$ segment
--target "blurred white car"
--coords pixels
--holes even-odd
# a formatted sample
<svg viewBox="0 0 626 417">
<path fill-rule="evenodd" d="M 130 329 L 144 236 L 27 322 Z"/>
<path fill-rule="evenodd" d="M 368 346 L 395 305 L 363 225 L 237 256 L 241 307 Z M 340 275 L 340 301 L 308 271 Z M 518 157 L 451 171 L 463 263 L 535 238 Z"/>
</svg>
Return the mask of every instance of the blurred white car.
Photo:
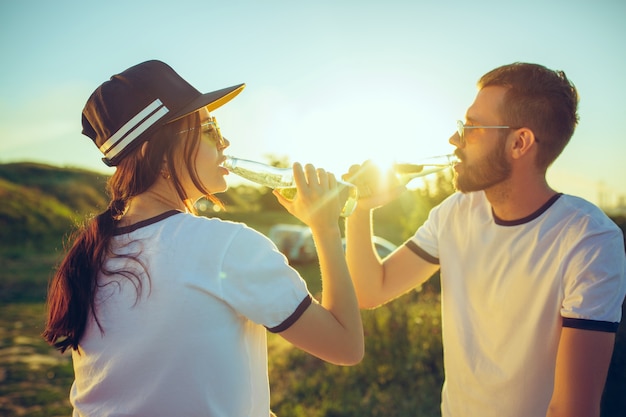
<svg viewBox="0 0 626 417">
<path fill-rule="evenodd" d="M 275 244 L 280 252 L 284 254 L 290 262 L 297 263 L 304 263 L 313 261 L 317 259 L 317 255 L 310 228 L 306 226 L 283 224 L 279 224 L 271 227 L 268 236 Z"/>
<path fill-rule="evenodd" d="M 271 227 L 268 236 L 276 245 L 279 251 L 283 253 L 291 263 L 305 263 L 317 260 L 317 255 L 311 231 L 309 227 L 300 225 L 280 224 Z M 373 236 L 373 242 L 378 253 L 383 258 L 395 250 L 397 246 L 382 237 L 377 236 Z M 343 245 L 345 250 L 345 239 L 343 239 Z"/>
</svg>

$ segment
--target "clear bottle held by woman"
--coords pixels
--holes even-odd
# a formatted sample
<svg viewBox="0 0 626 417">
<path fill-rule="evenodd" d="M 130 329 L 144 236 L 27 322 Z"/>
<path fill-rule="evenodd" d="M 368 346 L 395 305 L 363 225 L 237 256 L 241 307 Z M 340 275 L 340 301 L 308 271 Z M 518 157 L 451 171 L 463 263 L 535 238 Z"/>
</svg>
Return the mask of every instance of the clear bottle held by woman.
<svg viewBox="0 0 626 417">
<path fill-rule="evenodd" d="M 222 166 L 231 172 L 241 177 L 256 183 L 279 191 L 281 195 L 289 199 L 293 199 L 296 195 L 297 189 L 294 181 L 292 168 L 280 168 L 259 162 L 230 156 L 226 156 Z M 345 202 L 340 215 L 346 217 L 353 213 L 357 203 L 357 188 L 353 185 L 337 178 L 338 191 L 345 196 Z"/>
</svg>

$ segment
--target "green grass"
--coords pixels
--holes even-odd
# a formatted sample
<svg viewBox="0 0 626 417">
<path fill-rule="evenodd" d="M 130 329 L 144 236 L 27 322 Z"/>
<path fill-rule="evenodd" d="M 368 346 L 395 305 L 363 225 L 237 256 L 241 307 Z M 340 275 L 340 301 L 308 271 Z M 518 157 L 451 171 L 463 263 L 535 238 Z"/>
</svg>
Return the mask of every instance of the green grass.
<svg viewBox="0 0 626 417">
<path fill-rule="evenodd" d="M 40 337 L 44 322 L 44 303 L 14 303 L 0 305 L 0 416 L 71 416 L 71 408 L 68 400 L 69 388 L 73 380 L 73 372 L 70 354 L 62 355 L 47 345 Z"/>
<path fill-rule="evenodd" d="M 0 416 L 67 416 L 71 414 L 71 408 L 68 400 L 70 387 L 73 380 L 73 372 L 70 354 L 61 355 L 45 343 L 40 336 L 45 322 L 45 298 L 48 280 L 61 256 L 64 238 L 59 233 L 56 238 L 50 237 L 35 244 L 26 242 L 0 245 Z M 289 222 L 298 223 L 295 219 L 283 211 L 269 211 L 257 213 L 228 212 L 219 214 L 222 218 L 244 222 L 266 235 L 273 224 Z M 313 263 L 297 266 L 313 295 L 321 290 L 319 267 Z M 282 339 L 270 337 L 270 350 L 275 345 L 280 346 Z"/>
<path fill-rule="evenodd" d="M 366 334 L 366 357 L 360 365 L 346 368 L 329 365 L 294 348 L 277 335 L 268 335 L 270 381 L 272 392 L 272 407 L 279 417 L 366 417 L 437 416 L 443 372 L 442 367 L 439 300 L 436 289 L 427 287 L 422 293 L 413 292 L 379 309 L 362 312 Z M 67 416 L 71 412 L 68 399 L 73 373 L 69 355 L 60 355 L 39 338 L 45 321 L 43 299 L 48 278 L 59 255 L 61 240 L 53 240 L 40 247 L 32 246 L 1 248 L 0 253 L 0 297 L 0 415 L 15 416 Z M 626 384 L 626 329 L 621 327 L 603 404 L 603 417 L 621 416 L 626 405 L 623 395 Z M 222 213 L 220 217 L 245 222 L 265 234 L 274 223 L 295 222 L 287 213 L 270 211 L 258 213 Z M 319 267 L 314 264 L 296 265 L 314 295 L 321 290 Z M 387 239 L 403 240 L 387 228 Z"/>
<path fill-rule="evenodd" d="M 61 355 L 46 344 L 40 336 L 44 323 L 44 301 L 49 277 L 62 251 L 63 237 L 75 220 L 95 211 L 107 203 L 102 191 L 105 178 L 101 175 L 32 164 L 0 165 L 0 197 L 5 203 L 0 210 L 0 416 L 67 416 L 71 414 L 68 397 L 73 377 L 70 355 Z M 294 348 L 277 335 L 268 334 L 269 366 L 273 410 L 281 417 L 371 417 L 438 416 L 439 398 L 443 375 L 442 364 L 439 302 L 436 281 L 431 280 L 422 292 L 414 291 L 382 308 L 362 312 L 366 335 L 366 358 L 356 367 L 340 367 L 327 364 Z M 273 224 L 299 222 L 277 206 L 274 198 L 255 189 L 242 188 L 222 197 L 230 210 L 211 215 L 245 223 L 266 235 Z M 429 210 L 441 196 L 436 193 L 424 192 L 417 198 L 407 194 L 392 204 L 376 212 L 375 233 L 397 244 L 405 240 L 427 216 Z M 617 342 L 603 401 L 602 417 L 623 416 L 626 404 L 626 326 L 622 325 L 617 335 Z M 321 289 L 319 267 L 315 263 L 296 266 L 315 296 Z M 626 218 L 615 219 L 622 230 L 626 230 Z"/>
<path fill-rule="evenodd" d="M 53 272 L 61 253 L 61 242 L 55 243 L 50 242 L 42 247 L 23 246 L 19 247 L 0 247 L 0 303 L 11 302 L 41 302 L 45 301 L 48 280 Z"/>
<path fill-rule="evenodd" d="M 360 364 L 350 367 L 341 367 L 326 363 L 290 346 L 284 347 L 278 353 L 270 349 L 270 383 L 272 391 L 272 407 L 278 416 L 305 417 L 394 417 L 411 416 L 434 417 L 439 415 L 440 390 L 443 379 L 443 373 L 439 299 L 437 294 L 428 291 L 419 293 L 414 291 L 399 299 L 378 309 L 362 312 L 366 341 L 366 356 Z"/>
</svg>

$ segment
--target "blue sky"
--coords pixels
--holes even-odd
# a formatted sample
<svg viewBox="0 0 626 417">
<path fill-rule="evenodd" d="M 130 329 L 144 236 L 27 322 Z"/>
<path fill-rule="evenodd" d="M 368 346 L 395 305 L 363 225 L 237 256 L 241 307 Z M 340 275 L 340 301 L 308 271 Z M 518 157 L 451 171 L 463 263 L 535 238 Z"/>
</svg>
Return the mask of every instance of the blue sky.
<svg viewBox="0 0 626 417">
<path fill-rule="evenodd" d="M 230 154 L 263 161 L 268 155 L 287 156 L 291 161 L 312 162 L 341 175 L 351 164 L 368 159 L 409 160 L 453 151 L 447 141 L 476 95 L 475 83 L 482 74 L 498 66 L 517 61 L 533 62 L 564 71 L 579 89 L 581 122 L 569 146 L 548 173 L 549 182 L 559 191 L 579 195 L 596 203 L 611 204 L 626 198 L 626 130 L 623 125 L 626 114 L 626 2 L 620 0 L 430 1 L 254 1 L 77 1 L 39 1 L 3 0 L 0 4 L 0 50 L 2 57 L 0 84 L 0 163 L 26 160 L 112 172 L 100 162 L 100 154 L 90 140 L 80 134 L 80 114 L 87 98 L 100 83 L 130 66 L 149 59 L 162 59 L 203 93 L 242 82 L 248 85 L 241 95 L 214 113 L 231 145 Z"/>
</svg>

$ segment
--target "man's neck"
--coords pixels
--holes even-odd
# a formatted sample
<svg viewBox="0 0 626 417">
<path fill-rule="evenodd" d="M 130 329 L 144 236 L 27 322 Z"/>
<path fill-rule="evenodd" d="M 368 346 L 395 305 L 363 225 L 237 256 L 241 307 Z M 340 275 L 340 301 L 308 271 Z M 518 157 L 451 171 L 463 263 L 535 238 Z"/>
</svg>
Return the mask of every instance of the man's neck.
<svg viewBox="0 0 626 417">
<path fill-rule="evenodd" d="M 519 220 L 528 216 L 540 209 L 545 203 L 557 193 L 555 190 L 551 189 L 543 177 L 539 179 L 534 179 L 524 178 L 517 181 L 511 179 L 485 190 L 486 196 L 492 207 L 494 213 L 499 219 L 509 221 Z"/>
</svg>

